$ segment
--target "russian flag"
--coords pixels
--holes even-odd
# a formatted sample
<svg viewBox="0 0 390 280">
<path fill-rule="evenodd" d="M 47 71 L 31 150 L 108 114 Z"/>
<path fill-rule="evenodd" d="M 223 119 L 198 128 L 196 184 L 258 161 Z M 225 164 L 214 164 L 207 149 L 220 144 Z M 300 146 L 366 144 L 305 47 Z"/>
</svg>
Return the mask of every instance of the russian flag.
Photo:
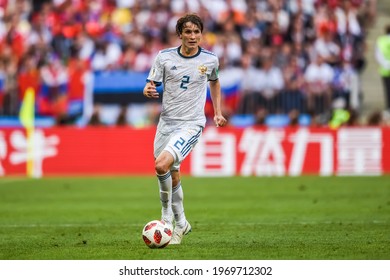
<svg viewBox="0 0 390 280">
<path fill-rule="evenodd" d="M 220 87 L 222 92 L 224 105 L 232 112 L 236 112 L 238 106 L 239 100 L 240 85 L 239 82 L 224 87 Z"/>
<path fill-rule="evenodd" d="M 238 110 L 237 109 L 239 101 L 240 84 L 238 80 L 237 82 L 226 85 L 221 84 L 222 104 L 222 109 L 226 111 L 226 110 L 234 113 Z M 212 119 L 214 115 L 214 112 L 209 86 L 207 90 L 207 95 L 205 107 L 205 114 L 208 119 Z"/>
</svg>

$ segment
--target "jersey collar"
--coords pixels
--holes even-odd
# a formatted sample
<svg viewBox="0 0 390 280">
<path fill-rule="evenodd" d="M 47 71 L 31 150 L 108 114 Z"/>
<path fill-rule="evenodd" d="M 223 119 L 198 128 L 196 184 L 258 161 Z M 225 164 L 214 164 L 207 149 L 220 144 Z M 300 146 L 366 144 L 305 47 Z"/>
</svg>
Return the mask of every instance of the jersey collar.
<svg viewBox="0 0 390 280">
<path fill-rule="evenodd" d="M 180 51 L 181 47 L 180 45 L 177 49 L 178 54 L 183 58 L 188 59 L 193 58 L 197 56 L 201 53 L 202 49 L 201 47 L 198 47 L 198 51 L 195 55 L 191 56 L 186 56 L 182 55 Z"/>
</svg>

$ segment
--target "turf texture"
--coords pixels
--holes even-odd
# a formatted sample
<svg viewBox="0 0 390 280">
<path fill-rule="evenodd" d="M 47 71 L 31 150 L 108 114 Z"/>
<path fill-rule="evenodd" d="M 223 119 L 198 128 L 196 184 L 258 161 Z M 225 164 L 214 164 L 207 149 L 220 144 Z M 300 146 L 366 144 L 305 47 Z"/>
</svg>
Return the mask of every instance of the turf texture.
<svg viewBox="0 0 390 280">
<path fill-rule="evenodd" d="M 148 221 L 160 218 L 161 211 L 156 177 L 57 177 L 37 179 L 17 178 L 0 178 L 0 260 L 220 260 L 390 260 L 390 176 L 366 177 L 323 177 L 313 176 L 291 177 L 255 177 L 195 178 L 186 176 L 182 178 L 186 215 L 193 229 L 180 245 L 170 245 L 163 249 L 149 249 L 143 242 L 141 235 L 142 228 Z"/>
</svg>

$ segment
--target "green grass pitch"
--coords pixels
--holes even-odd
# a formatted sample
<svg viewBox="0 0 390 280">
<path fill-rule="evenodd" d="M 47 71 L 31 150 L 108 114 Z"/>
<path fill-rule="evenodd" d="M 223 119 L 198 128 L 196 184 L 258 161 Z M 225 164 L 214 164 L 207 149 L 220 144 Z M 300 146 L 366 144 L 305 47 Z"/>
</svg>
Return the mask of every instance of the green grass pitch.
<svg viewBox="0 0 390 280">
<path fill-rule="evenodd" d="M 314 176 L 292 177 L 262 177 L 202 178 L 182 177 L 185 194 L 186 215 L 193 228 L 192 233 L 184 238 L 182 245 L 151 250 L 143 242 L 140 234 L 144 224 L 151 220 L 160 218 L 160 204 L 156 177 L 99 177 L 27 179 L 23 178 L 0 178 L 0 260 L 151 260 L 155 259 L 172 260 L 225 260 L 229 259 L 278 260 L 390 260 L 390 177 L 320 177 Z"/>
</svg>

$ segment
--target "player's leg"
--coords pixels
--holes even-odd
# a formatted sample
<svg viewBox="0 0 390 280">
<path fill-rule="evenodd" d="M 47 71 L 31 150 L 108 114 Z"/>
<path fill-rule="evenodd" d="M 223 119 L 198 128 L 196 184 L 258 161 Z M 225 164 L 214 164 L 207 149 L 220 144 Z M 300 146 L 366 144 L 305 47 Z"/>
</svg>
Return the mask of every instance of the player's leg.
<svg viewBox="0 0 390 280">
<path fill-rule="evenodd" d="M 174 214 L 176 225 L 170 244 L 180 244 L 183 237 L 191 231 L 191 226 L 186 219 L 184 208 L 183 199 L 184 197 L 180 179 L 180 171 L 179 171 L 181 162 L 188 156 L 198 141 L 202 133 L 202 128 L 195 125 L 194 127 L 183 129 L 177 132 L 171 139 L 165 149 L 166 150 L 171 152 L 171 154 L 176 155 L 176 160 L 172 166 L 171 170 L 171 174 L 173 182 L 172 201 L 172 209 Z"/>
<path fill-rule="evenodd" d="M 180 244 L 182 239 L 184 235 L 188 234 L 191 230 L 191 225 L 187 220 L 185 214 L 183 200 L 184 197 L 183 190 L 180 179 L 180 171 L 172 170 L 171 172 L 173 180 L 173 184 L 174 186 L 172 192 L 172 208 L 176 224 L 172 238 L 170 244 L 174 245 L 176 244 Z"/>
<path fill-rule="evenodd" d="M 172 193 L 172 178 L 171 174 L 170 169 L 174 161 L 173 157 L 170 153 L 166 151 L 162 151 L 160 155 L 156 158 L 155 163 L 155 169 L 158 180 L 160 193 L 160 199 L 162 207 L 162 219 L 168 223 L 172 223 L 173 219 L 172 206 L 172 199 L 171 201 Z"/>
<path fill-rule="evenodd" d="M 172 182 L 173 189 L 172 190 L 172 209 L 174 216 L 176 224 L 176 226 L 183 228 L 184 227 L 186 223 L 186 219 L 185 214 L 183 201 L 184 197 L 183 190 L 181 185 L 180 176 L 180 172 L 177 170 L 171 170 Z"/>
<path fill-rule="evenodd" d="M 171 135 L 162 133 L 157 129 L 154 141 L 155 172 L 158 179 L 159 192 L 162 209 L 162 220 L 171 223 L 173 222 L 173 216 L 171 203 L 172 191 L 172 179 L 170 171 L 172 165 L 174 161 L 173 155 L 166 151 L 163 150 L 169 142 Z"/>
<path fill-rule="evenodd" d="M 162 219 L 168 223 L 172 223 L 173 219 L 172 206 L 172 178 L 171 174 L 170 169 L 174 161 L 173 156 L 169 152 L 164 151 L 156 158 L 155 163 L 155 169 L 158 180 L 160 193 L 160 199 L 162 207 Z"/>
</svg>

